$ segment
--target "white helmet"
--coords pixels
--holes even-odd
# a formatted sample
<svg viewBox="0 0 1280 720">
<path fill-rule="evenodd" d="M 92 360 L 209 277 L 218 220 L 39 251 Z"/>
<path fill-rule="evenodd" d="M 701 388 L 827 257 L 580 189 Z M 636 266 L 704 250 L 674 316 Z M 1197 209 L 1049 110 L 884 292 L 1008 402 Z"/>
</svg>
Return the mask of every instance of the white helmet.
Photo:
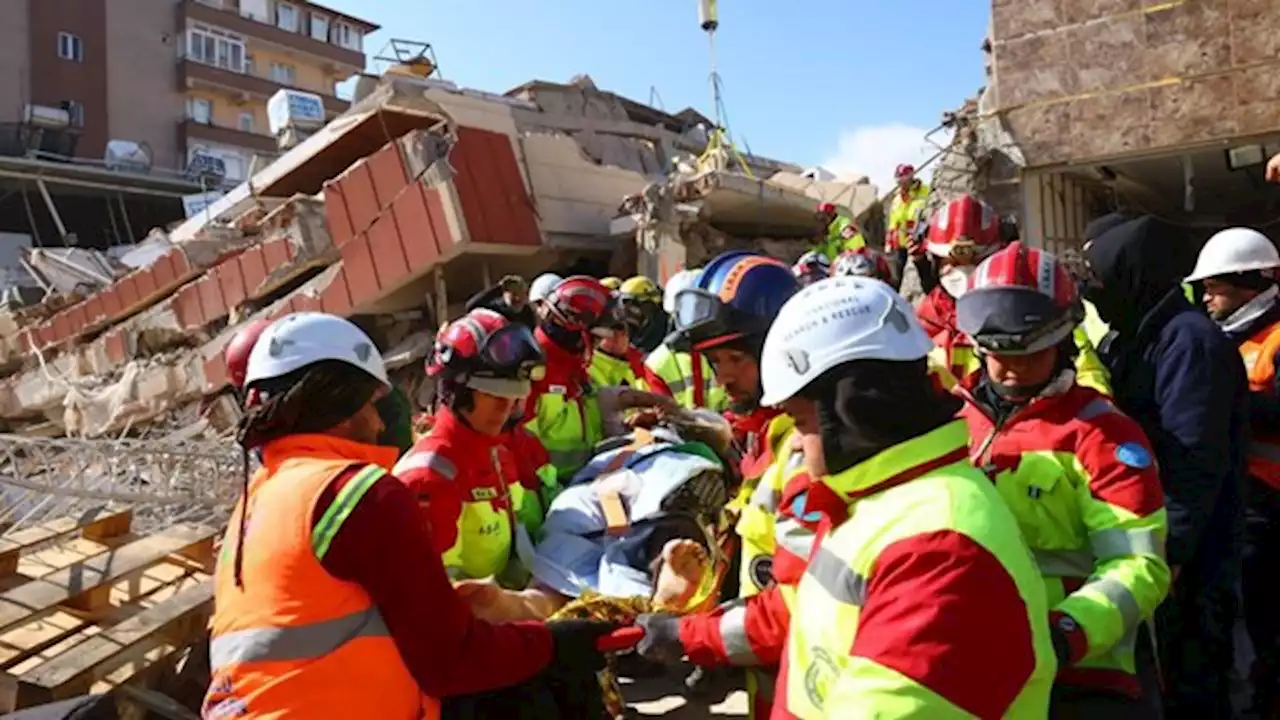
<svg viewBox="0 0 1280 720">
<path fill-rule="evenodd" d="M 889 286 L 875 279 L 859 277 L 833 277 L 805 287 L 784 304 L 769 330 L 761 353 L 762 405 L 775 406 L 790 398 L 833 367 L 855 360 L 913 361 L 924 358 L 934 346 L 919 324 L 911 306 Z"/>
<path fill-rule="evenodd" d="M 1185 278 L 1185 282 L 1194 282 L 1218 276 L 1280 267 L 1280 253 L 1268 237 L 1251 228 L 1236 227 L 1221 230 L 1209 239 L 1199 253 L 1195 267 L 1191 275 Z"/>
<path fill-rule="evenodd" d="M 563 280 L 562 276 L 552 273 L 544 273 L 535 278 L 530 288 L 529 296 L 530 302 L 537 302 L 545 300 L 550 294 Z"/>
<path fill-rule="evenodd" d="M 664 288 L 662 308 L 669 316 L 675 312 L 675 298 L 678 293 L 684 290 L 693 288 L 698 282 L 702 269 L 695 268 L 678 271 L 668 280 Z"/>
<path fill-rule="evenodd" d="M 250 353 L 245 376 L 245 387 L 251 386 L 254 382 L 284 376 L 296 370 L 321 361 L 332 360 L 344 362 L 363 370 L 389 388 L 390 384 L 381 354 L 371 339 L 355 324 L 339 316 L 318 312 L 298 312 L 283 316 L 265 329 Z"/>
</svg>

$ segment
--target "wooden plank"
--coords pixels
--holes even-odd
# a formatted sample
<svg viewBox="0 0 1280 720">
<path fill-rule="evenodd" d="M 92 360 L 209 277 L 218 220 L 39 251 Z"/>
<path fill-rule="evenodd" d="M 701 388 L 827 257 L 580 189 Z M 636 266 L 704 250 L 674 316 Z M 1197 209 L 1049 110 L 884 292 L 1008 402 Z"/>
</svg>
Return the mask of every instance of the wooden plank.
<svg viewBox="0 0 1280 720">
<path fill-rule="evenodd" d="M 132 509 L 116 510 L 100 507 L 86 511 L 78 516 L 63 517 L 12 533 L 0 539 L 0 577 L 12 575 L 17 569 L 20 554 L 26 550 L 80 530 L 85 538 L 99 540 L 118 536 L 128 532 L 131 524 Z"/>
<path fill-rule="evenodd" d="M 165 559 L 168 555 L 213 541 L 219 531 L 212 528 L 188 524 L 178 524 L 165 529 L 158 534 L 137 540 L 119 548 L 93 557 L 23 585 L 0 595 L 0 632 L 7 630 L 16 624 L 60 605 L 72 604 L 97 589 Z"/>
<path fill-rule="evenodd" d="M 66 696 L 58 691 L 62 686 L 75 685 L 74 692 L 78 692 L 92 681 L 104 675 L 103 670 L 117 657 L 128 652 L 131 648 L 162 636 L 168 628 L 189 620 L 194 615 L 206 615 L 211 610 L 214 592 L 212 581 L 205 581 L 147 609 L 23 674 L 20 678 L 21 683 L 49 689 L 55 698 Z"/>
</svg>

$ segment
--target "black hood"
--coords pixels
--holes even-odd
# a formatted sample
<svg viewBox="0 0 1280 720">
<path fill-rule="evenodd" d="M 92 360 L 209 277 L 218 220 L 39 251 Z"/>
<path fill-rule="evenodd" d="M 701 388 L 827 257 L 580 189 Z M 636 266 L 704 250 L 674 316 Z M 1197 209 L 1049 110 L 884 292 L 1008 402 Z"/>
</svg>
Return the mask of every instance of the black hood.
<svg viewBox="0 0 1280 720">
<path fill-rule="evenodd" d="M 1184 268 L 1187 240 L 1180 228 L 1152 216 L 1145 216 L 1115 224 L 1101 232 L 1087 247 L 1086 256 L 1095 279 L 1086 286 L 1085 295 L 1095 306 L 1102 319 L 1117 330 L 1131 330 L 1175 288 L 1179 286 L 1188 269 Z"/>
</svg>

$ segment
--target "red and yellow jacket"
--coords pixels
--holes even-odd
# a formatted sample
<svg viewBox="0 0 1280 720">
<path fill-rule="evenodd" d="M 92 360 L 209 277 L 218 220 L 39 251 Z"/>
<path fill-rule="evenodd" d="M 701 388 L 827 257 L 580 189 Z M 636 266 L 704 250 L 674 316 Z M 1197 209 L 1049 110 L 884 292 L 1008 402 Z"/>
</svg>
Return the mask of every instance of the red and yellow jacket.
<svg viewBox="0 0 1280 720">
<path fill-rule="evenodd" d="M 1141 428 L 1097 391 L 1075 384 L 1066 372 L 1035 399 L 1002 418 L 986 399 L 990 391 L 980 387 L 957 391 L 967 402 L 961 414 L 970 427 L 972 463 L 992 478 L 1014 514 L 1041 571 L 1051 612 L 1072 617 L 1076 631 L 1068 634 L 1072 651 L 1072 665 L 1059 669 L 1057 684 L 1105 688 L 1137 696 L 1142 692 L 1133 666 L 1139 629 L 1169 592 L 1171 576 L 1164 557 L 1167 523 L 1162 486 L 1151 446 Z"/>
</svg>

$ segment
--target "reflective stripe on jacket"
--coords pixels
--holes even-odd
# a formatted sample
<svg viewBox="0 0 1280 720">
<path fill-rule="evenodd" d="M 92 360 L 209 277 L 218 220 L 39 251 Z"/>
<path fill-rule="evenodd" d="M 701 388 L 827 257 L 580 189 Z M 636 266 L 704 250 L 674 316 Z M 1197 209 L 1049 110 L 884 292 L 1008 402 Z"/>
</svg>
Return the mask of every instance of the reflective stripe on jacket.
<svg viewBox="0 0 1280 720">
<path fill-rule="evenodd" d="M 1280 350 L 1280 321 L 1259 331 L 1240 345 L 1240 350 L 1246 369 L 1251 393 L 1275 394 L 1276 372 L 1275 359 Z M 1280 435 L 1273 431 L 1254 427 L 1247 457 L 1249 474 L 1261 480 L 1276 489 L 1280 489 Z"/>
<path fill-rule="evenodd" d="M 888 217 L 885 239 L 885 252 L 892 252 L 909 244 L 911 234 L 915 228 L 915 222 L 920 210 L 927 204 L 930 190 L 929 186 L 918 179 L 913 184 L 905 199 L 900 190 L 895 189 Z"/>
<path fill-rule="evenodd" d="M 522 504 L 525 490 L 510 470 L 515 464 L 506 456 L 510 451 L 503 443 L 503 437 L 484 437 L 463 423 L 447 407 L 437 411 L 429 434 L 417 442 L 395 465 L 394 474 L 423 502 L 437 535 L 452 539 L 441 543 L 442 562 L 452 579 L 480 579 L 500 574 L 506 569 L 514 547 L 514 510 Z"/>
<path fill-rule="evenodd" d="M 1170 590 L 1170 570 L 1163 556 L 1168 526 L 1161 484 L 1152 449 L 1140 427 L 1096 391 L 1073 384 L 1065 373 L 1039 396 L 997 425 L 973 394 L 963 393 L 968 401 L 962 413 L 970 427 L 972 460 L 991 477 L 1013 512 L 1042 573 L 1051 609 L 1069 615 L 1083 631 L 1083 654 L 1059 672 L 1059 684 L 1105 688 L 1138 697 L 1142 690 L 1135 672 L 1135 650 L 1141 624 L 1149 619 Z"/>
<path fill-rule="evenodd" d="M 524 426 L 542 442 L 556 471 L 558 484 L 563 487 L 590 459 L 595 445 L 604 438 L 603 420 L 594 388 L 586 387 L 580 395 L 571 398 L 568 387 L 550 386 L 536 398 L 533 418 Z M 551 498 L 543 498 L 548 507 Z"/>
<path fill-rule="evenodd" d="M 819 489 L 829 489 L 853 504 L 847 519 L 831 516 L 836 526 L 816 547 L 798 588 L 780 683 L 788 716 L 800 718 L 888 717 L 1044 719 L 1047 715 L 1055 665 L 1043 585 L 1012 515 L 992 484 L 966 461 L 968 432 L 959 420 L 895 446 L 825 480 L 811 490 L 810 508 Z M 988 616 L 992 626 L 974 626 Z"/>
<path fill-rule="evenodd" d="M 211 623 L 210 657 L 212 680 L 204 705 L 204 718 L 345 718 L 356 717 L 402 719 L 439 718 L 439 703 L 423 696 L 403 662 L 373 602 L 363 587 L 333 578 L 320 563 L 351 510 L 386 471 L 377 465 L 364 465 L 358 458 L 370 458 L 382 449 L 390 452 L 378 462 L 394 462 L 395 448 L 373 448 L 334 438 L 302 435 L 275 440 L 269 446 L 268 465 L 255 474 L 248 490 L 248 532 L 242 547 L 242 586 L 236 586 L 231 552 L 222 554 L 215 573 L 215 609 Z M 313 530 L 312 517 L 321 495 L 337 476 L 354 468 L 361 468 L 343 487 Z M 232 513 L 223 546 L 235 548 L 246 500 L 242 498 Z"/>
<path fill-rule="evenodd" d="M 716 383 L 713 370 L 703 354 L 674 352 L 664 343 L 654 350 L 645 361 L 646 366 L 665 383 L 676 403 L 686 409 L 706 408 L 719 412 L 728 408 L 728 396 L 724 389 Z M 695 367 L 694 358 L 699 362 Z"/>
</svg>

